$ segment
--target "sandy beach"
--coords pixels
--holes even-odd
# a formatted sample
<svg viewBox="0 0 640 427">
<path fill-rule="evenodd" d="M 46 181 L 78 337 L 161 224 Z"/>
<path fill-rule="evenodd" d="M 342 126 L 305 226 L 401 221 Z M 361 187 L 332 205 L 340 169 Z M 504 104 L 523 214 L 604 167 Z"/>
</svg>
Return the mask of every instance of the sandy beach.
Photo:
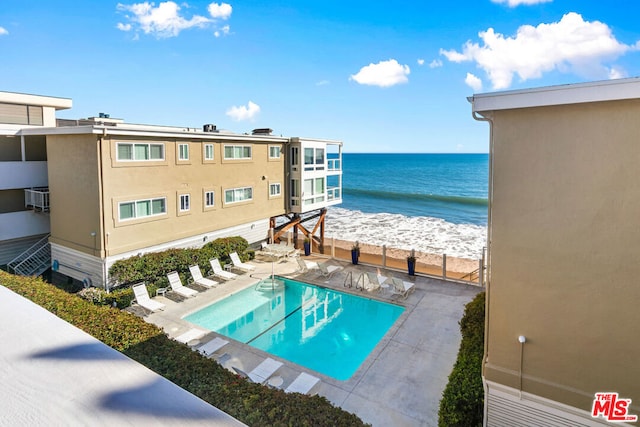
<svg viewBox="0 0 640 427">
<path fill-rule="evenodd" d="M 479 260 L 473 260 L 446 256 L 446 277 L 454 279 L 470 280 L 468 275 L 479 268 Z M 416 251 L 416 272 L 439 277 L 443 277 L 443 255 L 429 254 Z M 312 252 L 320 253 L 331 256 L 332 252 L 332 245 L 335 246 L 333 253 L 336 258 L 351 261 L 351 249 L 356 242 L 327 238 L 323 249 L 314 245 Z M 360 243 L 360 254 L 359 263 L 383 266 L 383 247 L 364 243 Z M 406 257 L 410 255 L 410 251 L 401 249 L 386 247 L 385 266 L 392 268 L 407 271 L 407 264 Z M 477 274 L 472 274 L 471 281 L 478 283 Z M 297 247 L 302 248 L 302 240 Z"/>
</svg>

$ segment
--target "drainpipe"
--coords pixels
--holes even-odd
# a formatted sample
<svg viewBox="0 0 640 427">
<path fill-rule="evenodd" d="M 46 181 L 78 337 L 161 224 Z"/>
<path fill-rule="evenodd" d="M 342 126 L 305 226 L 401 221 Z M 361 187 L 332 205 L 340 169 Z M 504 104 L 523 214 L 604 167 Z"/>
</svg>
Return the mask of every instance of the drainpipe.
<svg viewBox="0 0 640 427">
<path fill-rule="evenodd" d="M 98 139 L 98 171 L 99 183 L 98 187 L 99 195 L 99 202 L 100 230 L 101 250 L 98 252 L 101 260 L 102 276 L 104 282 L 103 284 L 104 288 L 107 292 L 109 291 L 107 281 L 106 261 L 107 253 L 106 247 L 107 237 L 105 227 L 104 205 L 105 207 L 103 184 L 103 163 L 102 165 L 103 158 L 102 153 L 103 145 L 103 141 L 107 134 L 107 130 L 105 126 L 102 134 Z"/>
<path fill-rule="evenodd" d="M 487 266 L 491 267 L 491 241 L 492 209 L 493 169 L 493 155 L 494 149 L 493 126 L 493 118 L 490 112 L 482 114 L 475 111 L 473 97 L 466 98 L 472 105 L 472 117 L 477 121 L 483 121 L 489 123 L 490 135 L 489 168 L 488 207 L 487 247 Z M 491 269 L 488 267 L 485 286 L 485 321 L 484 350 L 482 368 L 483 385 L 485 398 L 484 403 L 483 426 L 487 427 L 488 407 L 488 401 L 487 397 L 488 391 L 488 386 L 484 380 L 485 374 L 485 365 L 488 359 L 488 349 L 489 330 L 488 326 L 489 312 L 490 308 L 489 303 L 490 299 Z"/>
</svg>

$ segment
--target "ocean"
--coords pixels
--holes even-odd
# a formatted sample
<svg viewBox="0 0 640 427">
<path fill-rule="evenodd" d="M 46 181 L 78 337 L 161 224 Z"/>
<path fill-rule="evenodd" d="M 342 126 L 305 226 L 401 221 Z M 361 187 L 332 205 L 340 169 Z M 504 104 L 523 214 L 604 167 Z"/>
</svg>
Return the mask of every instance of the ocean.
<svg viewBox="0 0 640 427">
<path fill-rule="evenodd" d="M 343 153 L 343 203 L 328 210 L 325 236 L 340 239 L 404 249 L 414 249 L 418 251 L 472 259 L 480 258 L 486 242 L 488 198 L 488 176 L 489 154 L 365 154 Z"/>
</svg>

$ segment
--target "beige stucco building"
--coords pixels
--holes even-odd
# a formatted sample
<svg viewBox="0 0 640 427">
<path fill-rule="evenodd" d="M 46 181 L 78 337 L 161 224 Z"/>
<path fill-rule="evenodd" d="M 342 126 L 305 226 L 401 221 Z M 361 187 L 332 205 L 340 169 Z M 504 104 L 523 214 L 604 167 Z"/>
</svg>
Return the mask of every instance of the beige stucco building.
<svg viewBox="0 0 640 427">
<path fill-rule="evenodd" d="M 485 354 L 483 369 L 485 389 L 485 423 L 490 426 L 509 425 L 579 426 L 605 424 L 605 416 L 591 417 L 595 392 L 617 392 L 620 398 L 632 399 L 629 415 L 640 415 L 640 336 L 636 329 L 640 322 L 640 225 L 640 78 L 476 95 L 471 98 L 475 118 L 488 121 L 490 128 L 490 194 Z"/>
<path fill-rule="evenodd" d="M 46 179 L 39 181 L 36 193 L 47 199 L 47 206 L 36 210 L 50 222 L 50 262 L 54 271 L 95 286 L 109 286 L 108 269 L 116 260 L 142 253 L 177 247 L 198 247 L 218 237 L 242 236 L 252 243 L 267 240 L 272 218 L 287 214 L 301 215 L 341 203 L 341 142 L 306 138 L 274 136 L 270 129 L 258 129 L 250 134 L 238 134 L 219 130 L 213 125 L 193 128 L 130 124 L 105 114 L 95 117 L 79 120 L 59 120 L 30 127 L 18 126 L 13 132 L 14 137 L 41 142 Z M 45 105 L 46 97 L 27 96 L 20 99 L 24 105 Z M 25 197 L 20 189 L 15 195 L 22 202 Z M 71 100 L 66 100 L 62 107 L 71 108 Z"/>
</svg>

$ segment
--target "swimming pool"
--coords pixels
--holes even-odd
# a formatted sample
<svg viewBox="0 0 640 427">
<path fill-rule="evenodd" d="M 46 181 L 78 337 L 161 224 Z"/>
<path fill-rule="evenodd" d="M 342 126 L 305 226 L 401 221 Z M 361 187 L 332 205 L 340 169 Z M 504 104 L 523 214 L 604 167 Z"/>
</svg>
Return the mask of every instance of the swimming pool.
<svg viewBox="0 0 640 427">
<path fill-rule="evenodd" d="M 185 320 L 339 380 L 346 380 L 350 378 L 405 309 L 397 305 L 370 299 L 279 277 L 284 285 L 271 290 L 252 286 L 185 317 Z"/>
</svg>

